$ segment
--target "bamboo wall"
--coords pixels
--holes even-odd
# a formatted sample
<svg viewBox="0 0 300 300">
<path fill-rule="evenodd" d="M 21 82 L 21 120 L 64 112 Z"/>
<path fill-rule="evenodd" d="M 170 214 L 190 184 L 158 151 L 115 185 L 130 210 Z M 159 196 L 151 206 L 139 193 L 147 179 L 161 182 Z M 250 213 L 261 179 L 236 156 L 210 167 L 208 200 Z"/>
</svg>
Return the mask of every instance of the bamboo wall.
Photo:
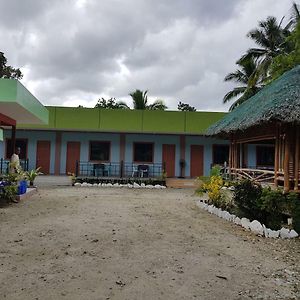
<svg viewBox="0 0 300 300">
<path fill-rule="evenodd" d="M 231 136 L 230 149 L 229 166 L 234 170 L 244 167 L 245 161 L 244 157 L 243 144 L 250 142 L 256 142 L 270 140 L 275 140 L 275 150 L 274 173 L 274 182 L 275 186 L 283 186 L 286 192 L 293 190 L 299 192 L 300 190 L 300 126 L 293 124 L 282 124 L 280 123 L 274 124 L 275 123 L 264 126 L 260 131 L 259 127 L 250 129 L 244 132 L 237 133 Z"/>
</svg>

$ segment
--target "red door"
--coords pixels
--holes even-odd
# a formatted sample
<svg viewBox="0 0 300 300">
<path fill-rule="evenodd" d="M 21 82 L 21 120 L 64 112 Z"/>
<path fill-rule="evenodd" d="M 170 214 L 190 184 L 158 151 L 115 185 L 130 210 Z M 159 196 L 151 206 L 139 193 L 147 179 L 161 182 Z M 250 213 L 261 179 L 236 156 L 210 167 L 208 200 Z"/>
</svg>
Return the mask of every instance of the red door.
<svg viewBox="0 0 300 300">
<path fill-rule="evenodd" d="M 76 173 L 76 162 L 80 160 L 80 142 L 67 142 L 66 169 L 66 174 L 71 173 Z"/>
<path fill-rule="evenodd" d="M 40 171 L 44 174 L 49 174 L 50 172 L 50 154 L 51 142 L 49 141 L 37 141 L 37 146 L 36 163 L 36 167 L 41 167 L 41 169 Z"/>
<path fill-rule="evenodd" d="M 201 145 L 191 145 L 191 149 L 190 166 L 190 176 L 192 177 L 203 176 L 203 146 Z"/>
<path fill-rule="evenodd" d="M 175 177 L 175 154 L 176 146 L 173 144 L 163 144 L 162 155 L 162 161 L 165 165 L 165 172 L 167 173 L 167 177 Z"/>
</svg>

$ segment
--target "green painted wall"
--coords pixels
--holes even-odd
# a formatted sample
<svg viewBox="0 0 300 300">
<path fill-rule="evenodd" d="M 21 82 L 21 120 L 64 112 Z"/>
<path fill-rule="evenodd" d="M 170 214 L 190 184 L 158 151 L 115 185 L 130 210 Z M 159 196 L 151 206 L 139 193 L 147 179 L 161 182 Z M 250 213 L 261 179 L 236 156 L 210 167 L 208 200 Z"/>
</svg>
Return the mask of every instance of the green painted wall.
<svg viewBox="0 0 300 300">
<path fill-rule="evenodd" d="M 146 132 L 159 132 L 157 133 L 166 132 L 164 133 L 185 132 L 185 113 L 181 112 L 171 111 L 144 111 L 143 116 L 143 131 Z"/>
<path fill-rule="evenodd" d="M 213 112 L 191 112 L 169 111 L 118 110 L 85 108 L 60 107 L 47 107 L 49 111 L 49 125 L 18 125 L 18 128 L 35 129 L 63 130 L 80 131 L 122 132 L 153 133 L 188 134 L 203 134 L 208 127 L 223 117 L 225 113 Z"/>
<path fill-rule="evenodd" d="M 56 110 L 55 127 L 63 129 L 86 130 L 98 130 L 99 126 L 99 110 L 90 108 L 73 108 L 61 107 L 57 107 Z"/>
<path fill-rule="evenodd" d="M 19 81 L 15 81 L 17 82 L 17 102 L 33 115 L 34 115 L 44 123 L 48 123 L 49 114 L 47 109 L 39 102 L 37 98 L 35 98 Z"/>
<path fill-rule="evenodd" d="M 48 119 L 49 115 L 48 110 L 21 84 L 18 80 L 12 79 L 6 79 L 0 78 L 0 102 L 5 103 L 13 103 L 17 104 L 21 106 L 31 114 L 37 118 L 44 123 L 48 123 Z"/>
<path fill-rule="evenodd" d="M 100 113 L 100 128 L 105 131 L 131 132 L 142 132 L 142 120 L 143 116 L 142 111 L 134 110 L 121 110 L 103 109 L 99 109 Z"/>
<path fill-rule="evenodd" d="M 186 131 L 192 133 L 205 132 L 205 131 L 208 127 L 216 122 L 222 118 L 223 118 L 226 113 L 218 112 L 200 112 L 202 113 L 194 112 L 186 112 Z"/>
</svg>

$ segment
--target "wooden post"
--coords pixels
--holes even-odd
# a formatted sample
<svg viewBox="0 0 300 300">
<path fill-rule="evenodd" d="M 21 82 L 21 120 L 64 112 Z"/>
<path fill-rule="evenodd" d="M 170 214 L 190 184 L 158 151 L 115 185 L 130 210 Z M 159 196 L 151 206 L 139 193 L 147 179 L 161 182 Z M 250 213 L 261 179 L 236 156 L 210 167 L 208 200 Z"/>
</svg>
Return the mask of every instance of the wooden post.
<svg viewBox="0 0 300 300">
<path fill-rule="evenodd" d="M 290 189 L 289 172 L 290 151 L 290 142 L 289 131 L 287 127 L 286 129 L 285 142 L 285 151 L 283 168 L 284 170 L 284 192 L 288 192 Z"/>
<path fill-rule="evenodd" d="M 235 178 L 237 177 L 237 145 L 236 141 L 234 141 L 233 146 L 233 163 Z"/>
<path fill-rule="evenodd" d="M 15 153 L 16 141 L 16 126 L 14 125 L 12 125 L 11 138 L 11 154 L 14 154 Z"/>
<path fill-rule="evenodd" d="M 230 169 L 232 166 L 232 143 L 230 140 L 229 149 L 229 156 L 228 165 Z"/>
<path fill-rule="evenodd" d="M 280 135 L 278 127 L 277 128 L 276 132 L 275 147 L 275 153 L 274 158 L 275 156 L 274 167 L 274 182 L 276 188 L 278 185 L 278 177 L 279 165 L 280 147 Z"/>
<path fill-rule="evenodd" d="M 295 162 L 294 179 L 295 181 L 294 186 L 294 190 L 298 190 L 299 178 L 299 157 L 300 149 L 299 132 L 299 126 L 297 126 L 296 128 L 295 151 Z"/>
</svg>

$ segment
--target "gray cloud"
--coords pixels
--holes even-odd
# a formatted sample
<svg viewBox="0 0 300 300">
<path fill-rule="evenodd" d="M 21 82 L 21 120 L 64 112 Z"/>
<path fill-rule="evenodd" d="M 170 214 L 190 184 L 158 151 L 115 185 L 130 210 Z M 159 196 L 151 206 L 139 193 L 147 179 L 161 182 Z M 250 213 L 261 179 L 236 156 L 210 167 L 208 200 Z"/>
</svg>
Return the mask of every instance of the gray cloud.
<svg viewBox="0 0 300 300">
<path fill-rule="evenodd" d="M 37 0 L 0 0 L 0 31 L 1 51 L 5 52 L 10 64 L 21 67 L 24 74 L 23 82 L 44 104 L 93 106 L 99 97 L 115 97 L 130 102 L 128 94 L 137 88 L 149 90 L 150 99 L 165 99 L 171 109 L 176 108 L 178 100 L 188 102 L 202 110 L 225 110 L 229 107 L 222 104 L 222 97 L 233 85 L 223 82 L 224 75 L 235 69 L 234 63 L 252 43 L 245 36 L 248 31 L 255 26 L 259 20 L 271 15 L 279 17 L 287 13 L 291 5 L 291 1 L 273 0 L 189 0 L 104 0 L 100 1 L 82 0 L 43 1 Z"/>
</svg>

